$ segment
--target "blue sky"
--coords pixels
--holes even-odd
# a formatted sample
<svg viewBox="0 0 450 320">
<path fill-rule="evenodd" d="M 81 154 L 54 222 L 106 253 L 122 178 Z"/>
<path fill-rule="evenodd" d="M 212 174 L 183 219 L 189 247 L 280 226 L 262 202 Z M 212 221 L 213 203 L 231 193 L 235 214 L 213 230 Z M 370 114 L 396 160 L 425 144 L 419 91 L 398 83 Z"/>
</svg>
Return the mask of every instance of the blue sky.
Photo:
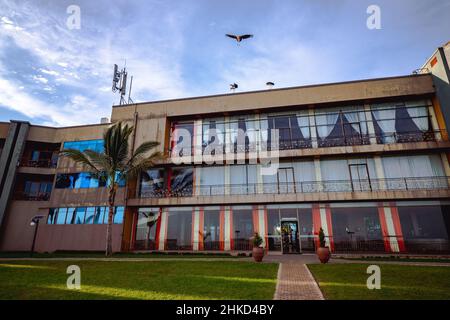
<svg viewBox="0 0 450 320">
<path fill-rule="evenodd" d="M 112 104 L 118 103 L 118 96 L 111 92 L 112 65 L 116 63 L 122 66 L 125 60 L 129 74 L 134 76 L 132 97 L 137 102 L 230 92 L 229 83 L 239 83 L 239 91 L 264 89 L 267 81 L 275 81 L 275 88 L 409 74 L 424 63 L 437 47 L 450 40 L 450 1 L 438 0 L 338 0 L 256 0 L 238 1 L 204 0 L 86 1 L 0 0 L 0 122 L 14 119 L 27 120 L 35 124 L 58 126 L 97 123 L 101 117 L 109 117 Z M 81 29 L 72 31 L 66 27 L 67 6 L 75 4 L 81 8 Z M 381 30 L 369 30 L 366 25 L 368 5 L 377 4 L 381 10 Z M 225 33 L 253 33 L 255 37 L 239 45 L 225 37 Z"/>
</svg>

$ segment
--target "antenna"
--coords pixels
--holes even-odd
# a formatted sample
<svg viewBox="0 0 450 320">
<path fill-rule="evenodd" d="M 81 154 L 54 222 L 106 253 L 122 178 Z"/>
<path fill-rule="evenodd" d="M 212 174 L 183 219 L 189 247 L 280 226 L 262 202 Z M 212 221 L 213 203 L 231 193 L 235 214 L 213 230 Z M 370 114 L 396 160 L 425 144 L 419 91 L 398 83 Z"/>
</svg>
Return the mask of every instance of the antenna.
<svg viewBox="0 0 450 320">
<path fill-rule="evenodd" d="M 120 71 L 118 71 L 118 67 L 117 64 L 114 64 L 114 69 L 112 87 L 112 92 L 116 92 L 119 91 L 120 93 L 120 100 L 119 105 L 130 103 L 134 102 L 131 98 L 131 84 L 128 97 L 128 103 L 125 98 L 127 89 L 127 76 L 128 74 L 125 67 Z M 132 83 L 133 76 L 132 78 L 131 76 L 131 83 Z M 125 63 L 126 65 L 126 60 Z"/>
<path fill-rule="evenodd" d="M 129 93 L 128 98 L 128 104 L 133 103 L 134 103 L 132 99 L 131 98 L 131 93 L 133 80 L 133 76 L 131 76 L 130 83 Z"/>
</svg>

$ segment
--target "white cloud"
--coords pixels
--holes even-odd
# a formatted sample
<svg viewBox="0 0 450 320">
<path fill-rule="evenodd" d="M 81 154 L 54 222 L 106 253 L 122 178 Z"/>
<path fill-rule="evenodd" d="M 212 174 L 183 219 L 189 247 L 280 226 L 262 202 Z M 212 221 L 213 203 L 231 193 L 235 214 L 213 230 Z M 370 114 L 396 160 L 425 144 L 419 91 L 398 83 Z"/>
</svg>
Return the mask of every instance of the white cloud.
<svg viewBox="0 0 450 320">
<path fill-rule="evenodd" d="M 46 77 L 38 76 L 34 76 L 32 77 L 35 82 L 47 84 L 48 83 L 48 79 L 44 78 Z"/>
<path fill-rule="evenodd" d="M 43 69 L 41 67 L 40 71 L 45 74 L 54 76 L 58 76 L 59 74 L 59 72 L 53 70 L 49 70 Z"/>
</svg>

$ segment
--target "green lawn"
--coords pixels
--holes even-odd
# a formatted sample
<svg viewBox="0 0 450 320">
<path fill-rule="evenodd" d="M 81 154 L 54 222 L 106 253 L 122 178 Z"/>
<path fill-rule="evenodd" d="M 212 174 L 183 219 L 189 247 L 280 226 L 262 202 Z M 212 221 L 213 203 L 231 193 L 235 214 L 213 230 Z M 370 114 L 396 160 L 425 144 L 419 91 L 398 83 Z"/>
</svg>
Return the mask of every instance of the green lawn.
<svg viewBox="0 0 450 320">
<path fill-rule="evenodd" d="M 259 264 L 251 262 L 213 261 L 204 262 L 198 261 L 145 261 L 141 262 L 113 261 L 0 261 L 0 299 L 272 299 L 275 289 L 278 264 Z M 73 264 L 78 265 L 81 269 L 81 290 L 69 290 L 66 286 L 67 276 L 66 267 Z"/>
<path fill-rule="evenodd" d="M 371 290 L 367 289 L 366 282 L 369 276 L 366 272 L 368 264 L 339 264 L 319 265 L 307 265 L 317 281 L 326 299 L 384 299 L 388 300 L 399 299 L 450 299 L 450 267 L 432 267 L 378 264 L 381 269 L 381 290 Z"/>
</svg>

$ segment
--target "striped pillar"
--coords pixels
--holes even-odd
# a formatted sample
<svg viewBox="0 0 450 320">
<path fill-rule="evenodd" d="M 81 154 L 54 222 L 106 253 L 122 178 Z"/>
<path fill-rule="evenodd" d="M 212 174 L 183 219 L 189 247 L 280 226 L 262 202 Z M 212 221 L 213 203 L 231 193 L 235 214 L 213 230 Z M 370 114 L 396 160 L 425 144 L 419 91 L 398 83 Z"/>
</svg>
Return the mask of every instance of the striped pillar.
<svg viewBox="0 0 450 320">
<path fill-rule="evenodd" d="M 329 205 L 325 205 L 313 204 L 313 225 L 314 233 L 316 237 L 316 247 L 319 247 L 320 244 L 318 236 L 321 227 L 323 229 L 325 237 L 326 246 L 328 246 L 333 253 L 334 249 L 334 245 L 332 227 L 331 210 Z"/>
<path fill-rule="evenodd" d="M 158 221 L 159 227 L 158 229 L 159 231 L 157 239 L 158 239 L 158 248 L 161 252 L 165 250 L 165 246 L 167 231 L 167 223 L 168 215 L 167 208 L 162 208 L 160 219 L 160 221 Z"/>
<path fill-rule="evenodd" d="M 401 227 L 400 221 L 397 208 L 394 203 L 381 203 L 378 207 L 380 222 L 382 233 L 384 240 L 385 250 L 388 252 L 405 252 L 405 247 Z"/>
<path fill-rule="evenodd" d="M 203 239 L 202 233 L 200 229 L 200 209 L 201 208 L 197 207 L 193 209 L 192 218 L 192 250 L 194 251 L 198 251 L 200 246 L 200 241 L 204 240 Z"/>
<path fill-rule="evenodd" d="M 232 240 L 232 217 L 231 208 L 228 206 L 224 206 L 221 215 L 223 215 L 223 221 L 221 218 L 221 230 L 222 231 L 223 228 L 223 233 L 221 232 L 222 241 L 223 241 L 223 249 L 224 251 L 228 251 L 232 250 L 233 245 Z"/>
<path fill-rule="evenodd" d="M 194 163 L 197 164 L 202 164 L 203 159 L 202 158 L 203 149 L 202 148 L 203 140 L 202 142 L 203 137 L 202 128 L 202 119 L 198 119 L 200 120 L 195 120 L 194 125 L 194 136 L 192 140 L 194 145 L 193 147 Z"/>
</svg>

